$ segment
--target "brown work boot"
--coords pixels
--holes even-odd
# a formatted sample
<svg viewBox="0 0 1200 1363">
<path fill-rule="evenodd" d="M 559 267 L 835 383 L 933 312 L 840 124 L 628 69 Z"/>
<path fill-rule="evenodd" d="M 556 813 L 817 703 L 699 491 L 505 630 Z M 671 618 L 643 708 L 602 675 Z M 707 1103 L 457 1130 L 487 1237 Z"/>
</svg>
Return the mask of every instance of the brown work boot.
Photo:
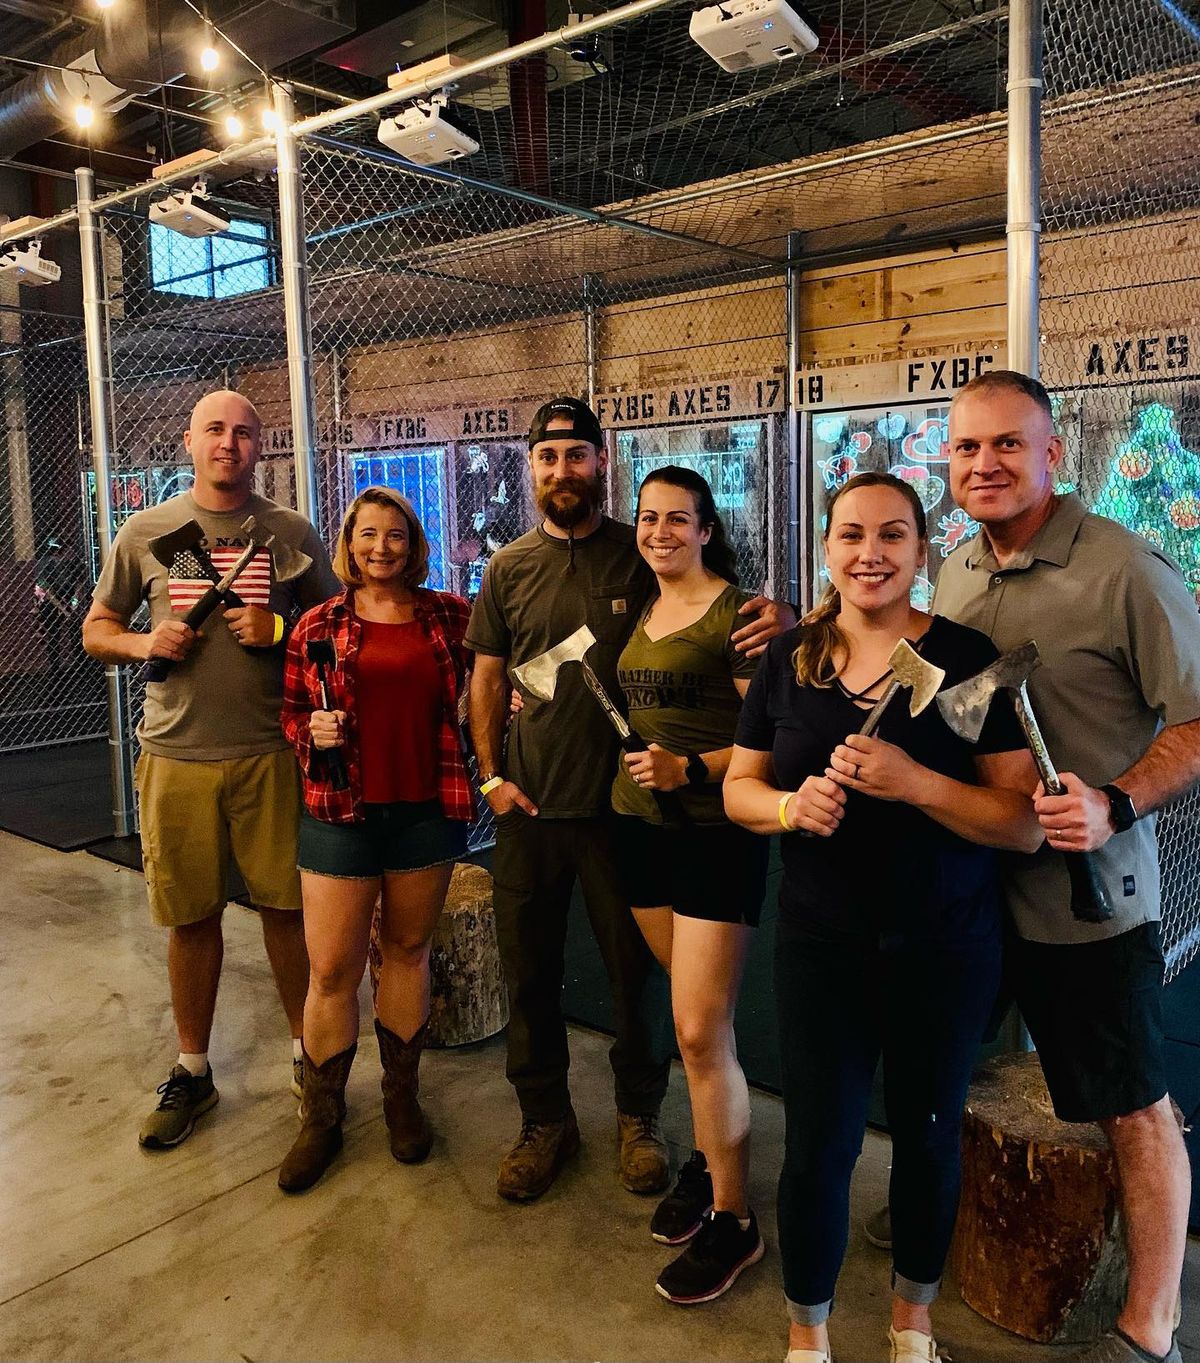
<svg viewBox="0 0 1200 1363">
<path fill-rule="evenodd" d="M 418 1068 L 427 1030 L 426 1021 L 407 1043 L 376 1019 L 375 1024 L 383 1070 L 382 1085 L 384 1113 L 393 1157 L 400 1162 L 415 1163 L 427 1158 L 432 1144 L 432 1131 L 418 1101 L 419 1081 Z"/>
<path fill-rule="evenodd" d="M 620 1178 L 625 1189 L 638 1194 L 652 1194 L 662 1192 L 669 1184 L 669 1153 L 662 1136 L 657 1115 L 635 1115 L 617 1112 Z"/>
<path fill-rule="evenodd" d="M 317 1065 L 305 1051 L 303 1056 L 304 1076 L 300 1132 L 280 1167 L 277 1184 L 284 1192 L 298 1192 L 308 1189 L 320 1178 L 342 1147 L 342 1123 L 346 1114 L 345 1089 L 357 1046 L 352 1044 L 348 1049 Z"/>
<path fill-rule="evenodd" d="M 542 1122 L 524 1119 L 518 1140 L 500 1163 L 497 1181 L 497 1193 L 508 1200 L 523 1202 L 536 1199 L 550 1187 L 564 1163 L 578 1151 L 581 1142 L 574 1112 L 569 1109 L 566 1117 L 558 1121 Z"/>
</svg>

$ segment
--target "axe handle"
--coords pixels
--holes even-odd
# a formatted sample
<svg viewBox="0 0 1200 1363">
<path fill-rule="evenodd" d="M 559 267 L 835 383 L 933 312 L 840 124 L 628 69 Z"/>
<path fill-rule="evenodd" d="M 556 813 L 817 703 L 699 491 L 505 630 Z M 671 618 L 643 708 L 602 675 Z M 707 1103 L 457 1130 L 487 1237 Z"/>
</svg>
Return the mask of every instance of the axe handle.
<svg viewBox="0 0 1200 1363">
<path fill-rule="evenodd" d="M 183 618 L 183 623 L 197 633 L 204 623 L 223 600 L 227 600 L 231 585 L 246 567 L 259 547 L 258 543 L 252 543 L 221 579 L 208 588 L 202 597 L 191 607 Z M 176 665 L 171 659 L 155 658 L 148 662 L 144 671 L 145 682 L 162 682 Z"/>
<path fill-rule="evenodd" d="M 900 689 L 903 684 L 899 679 L 893 676 L 883 694 L 868 713 L 859 731 L 860 736 L 870 737 L 875 731 L 881 721 L 885 711 Z"/>
<path fill-rule="evenodd" d="M 1063 852 L 1062 856 L 1068 873 L 1071 893 L 1070 905 L 1073 916 L 1080 921 L 1100 923 L 1112 918 L 1114 911 L 1105 883 L 1093 856 L 1085 852 Z M 1035 762 L 1043 786 L 1048 794 L 1058 796 L 1067 793 L 1050 757 L 1039 725 L 1032 709 L 1026 687 L 1023 683 L 1011 691 L 1016 714 Z"/>
<path fill-rule="evenodd" d="M 313 749 L 312 756 L 324 764 L 334 788 L 340 790 L 348 789 L 349 783 L 343 748 L 339 745 L 328 749 Z M 317 665 L 319 689 L 323 710 L 332 711 L 327 685 L 326 664 L 318 661 Z M 313 774 L 310 761 L 310 776 Z"/>
</svg>

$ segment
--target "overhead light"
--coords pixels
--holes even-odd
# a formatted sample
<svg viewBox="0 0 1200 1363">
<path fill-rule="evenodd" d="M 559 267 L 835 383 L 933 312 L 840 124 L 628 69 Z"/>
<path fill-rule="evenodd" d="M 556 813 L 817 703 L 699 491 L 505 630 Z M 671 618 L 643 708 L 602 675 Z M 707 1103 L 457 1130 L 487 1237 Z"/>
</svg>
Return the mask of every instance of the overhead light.
<svg viewBox="0 0 1200 1363">
<path fill-rule="evenodd" d="M 115 0 L 95 0 L 97 7 L 101 9 L 109 9 L 115 4 Z"/>
<path fill-rule="evenodd" d="M 814 51 L 818 45 L 818 38 L 812 29 L 785 0 L 723 0 L 723 2 L 693 12 L 689 24 L 689 34 L 725 71 L 736 72 L 778 63 Z"/>
<path fill-rule="evenodd" d="M 199 58 L 202 71 L 209 72 L 215 71 L 220 62 L 220 56 L 216 46 L 216 35 L 211 24 L 205 23 L 205 38 L 204 45 L 201 49 Z"/>
<path fill-rule="evenodd" d="M 90 96 L 86 95 L 75 105 L 73 112 L 74 121 L 80 129 L 86 129 L 92 127 L 95 121 L 95 110 L 91 102 Z"/>
<path fill-rule="evenodd" d="M 261 124 L 264 130 L 269 133 L 273 133 L 279 128 L 279 117 L 272 106 L 268 104 L 263 107 L 260 113 Z"/>
<path fill-rule="evenodd" d="M 61 268 L 57 263 L 41 258 L 41 240 L 33 240 L 25 248 L 15 245 L 0 257 L 0 278 L 11 277 L 21 284 L 39 286 L 57 283 L 61 277 Z"/>
<path fill-rule="evenodd" d="M 223 124 L 226 135 L 231 139 L 238 139 L 244 135 L 245 127 L 243 120 L 235 111 L 231 111 L 224 116 Z"/>
<path fill-rule="evenodd" d="M 391 150 L 417 164 L 433 165 L 475 154 L 481 145 L 442 116 L 446 103 L 444 98 L 435 96 L 430 102 L 421 101 L 380 123 L 377 133 L 378 140 Z"/>
</svg>

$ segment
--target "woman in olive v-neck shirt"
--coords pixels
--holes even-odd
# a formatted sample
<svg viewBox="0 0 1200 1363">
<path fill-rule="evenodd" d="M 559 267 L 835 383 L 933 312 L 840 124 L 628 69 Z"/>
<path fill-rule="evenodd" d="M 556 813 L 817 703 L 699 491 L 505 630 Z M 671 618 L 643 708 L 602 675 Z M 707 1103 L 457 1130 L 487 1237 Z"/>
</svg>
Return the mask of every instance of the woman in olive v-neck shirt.
<svg viewBox="0 0 1200 1363">
<path fill-rule="evenodd" d="M 1001 907 L 993 846 L 1031 852 L 1042 839 L 1029 797 L 1037 778 L 1010 707 L 996 706 L 975 749 L 951 732 L 934 703 L 913 719 L 902 692 L 885 712 L 874 737 L 861 737 L 862 720 L 891 680 L 888 658 L 902 637 L 945 673 L 944 686 L 964 681 L 994 660 L 997 652 L 984 635 L 909 606 L 911 587 L 926 554 L 925 514 L 912 486 L 886 474 L 866 473 L 847 482 L 829 502 L 824 547 L 832 588 L 798 629 L 773 641 L 747 695 L 724 788 L 729 817 L 762 834 L 782 831 L 784 873 L 776 938 L 775 983 L 786 1120 L 785 1160 L 779 1183 L 778 1230 L 790 1326 L 789 1363 L 829 1363 L 828 1318 L 847 1240 L 850 1177 L 861 1146 L 872 1079 L 882 1051 L 886 1109 L 893 1142 L 890 1202 L 894 1251 L 891 1358 L 897 1363 L 936 1357 L 929 1307 L 936 1297 L 958 1205 L 960 1117 L 969 1077 L 999 982 Z"/>
<path fill-rule="evenodd" d="M 746 597 L 734 584 L 733 561 L 708 483 L 693 471 L 670 466 L 652 472 L 640 488 L 636 532 L 639 551 L 656 574 L 657 588 L 619 659 L 618 672 L 632 727 L 648 745 L 645 751 L 625 754 L 613 783 L 617 854 L 629 901 L 647 943 L 671 976 L 676 1034 L 688 1081 L 697 1148 L 651 1220 L 651 1236 L 663 1243 L 689 1247 L 658 1276 L 657 1291 L 676 1304 L 691 1304 L 719 1297 L 764 1250 L 748 1203 L 749 1107 L 746 1082 L 736 1057 L 732 1025 L 751 929 L 756 924 L 765 888 L 767 845 L 725 819 L 720 788 L 745 690 L 757 664 L 736 651 L 730 640 Z"/>
</svg>

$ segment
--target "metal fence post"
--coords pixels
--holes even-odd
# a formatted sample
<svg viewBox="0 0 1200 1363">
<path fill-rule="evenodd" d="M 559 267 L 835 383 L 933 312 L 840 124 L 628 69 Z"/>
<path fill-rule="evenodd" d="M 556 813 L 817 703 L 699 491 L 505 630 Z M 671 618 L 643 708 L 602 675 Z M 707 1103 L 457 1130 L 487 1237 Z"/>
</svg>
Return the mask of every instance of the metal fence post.
<svg viewBox="0 0 1200 1363">
<path fill-rule="evenodd" d="M 1012 0 L 1009 10 L 1007 188 L 1007 315 L 1008 361 L 1010 368 L 1037 378 L 1039 371 L 1039 274 L 1042 62 L 1043 52 L 1043 0 Z"/>
<path fill-rule="evenodd" d="M 316 402 L 313 382 L 303 197 L 296 140 L 291 128 L 295 115 L 290 89 L 278 83 L 273 85 L 280 217 L 280 258 L 296 482 L 296 509 L 316 525 L 319 513 L 315 469 L 317 442 Z"/>
<path fill-rule="evenodd" d="M 103 282 L 101 228 L 93 208 L 94 180 L 92 169 L 80 167 L 75 172 L 82 269 L 82 300 L 98 537 L 102 561 L 106 560 L 113 543 L 110 486 L 111 464 L 111 388 L 103 310 Z M 122 837 L 135 832 L 136 810 L 133 776 L 133 743 L 129 728 L 128 698 L 120 667 L 111 665 L 106 668 L 110 762 L 115 836 Z"/>
<path fill-rule="evenodd" d="M 802 565 L 802 509 L 808 505 L 809 491 L 807 462 L 802 458 L 805 444 L 804 418 L 799 401 L 800 342 L 802 327 L 800 300 L 801 272 L 799 264 L 800 234 L 793 232 L 788 235 L 785 283 L 786 292 L 787 364 L 786 434 L 787 571 L 788 575 L 787 599 L 807 611 L 812 605 L 806 554 Z"/>
</svg>

